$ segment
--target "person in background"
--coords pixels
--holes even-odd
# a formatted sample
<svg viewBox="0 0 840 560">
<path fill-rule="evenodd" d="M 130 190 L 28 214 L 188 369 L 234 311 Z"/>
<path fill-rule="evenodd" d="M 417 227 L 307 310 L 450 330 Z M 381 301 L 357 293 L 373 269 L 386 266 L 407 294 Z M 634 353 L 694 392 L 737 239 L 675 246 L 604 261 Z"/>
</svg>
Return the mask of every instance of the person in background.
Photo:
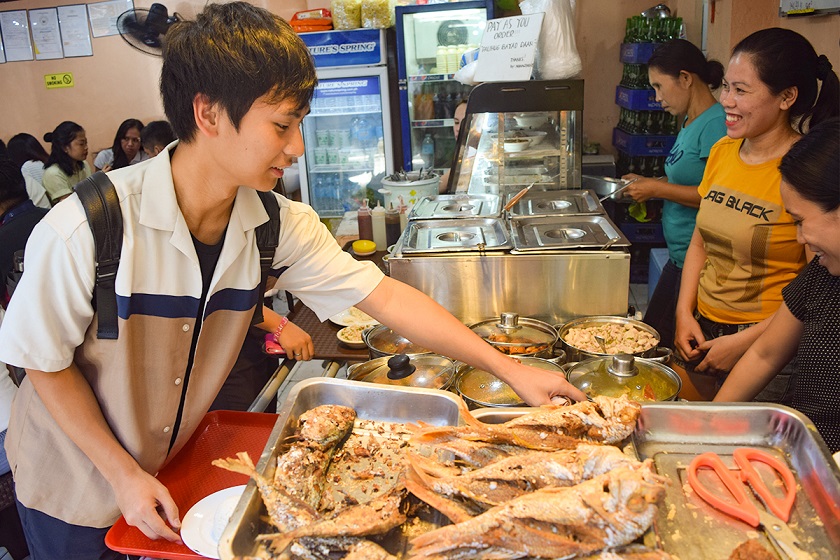
<svg viewBox="0 0 840 560">
<path fill-rule="evenodd" d="M 21 170 L 24 176 L 29 176 L 40 184 L 43 184 L 43 175 L 46 164 L 49 158 L 48 154 L 41 143 L 33 135 L 26 133 L 19 133 L 10 139 L 8 145 L 8 152 L 10 159 L 21 166 Z"/>
<path fill-rule="evenodd" d="M 93 236 L 77 194 L 52 209 L 36 228 L 27 245 L 26 268 L 0 329 L 0 360 L 27 369 L 12 411 L 5 447 L 15 476 L 18 507 L 33 558 L 118 558 L 103 542 L 108 529 L 120 516 L 147 536 L 178 542 L 181 513 L 167 488 L 153 475 L 187 443 L 230 372 L 262 298 L 256 228 L 269 219 L 259 193 L 270 193 L 293 159 L 305 153 L 301 127 L 318 80 L 308 48 L 284 19 L 244 2 L 210 3 L 193 20 L 177 22 L 168 31 L 159 81 L 165 113 L 179 139 L 155 158 L 108 174 L 119 195 L 126 238 L 115 280 L 117 295 L 130 312 L 120 317 L 119 337 L 114 341 L 88 336 L 97 318 L 92 301 L 95 270 Z M 493 348 L 424 293 L 384 275 L 374 263 L 357 261 L 341 248 L 311 207 L 271 193 L 266 202 L 278 204 L 280 226 L 271 268 L 278 272 L 277 287 L 298 297 L 323 320 L 353 305 L 418 344 L 492 373 L 509 384 L 531 405 L 549 404 L 554 397 L 587 398 L 560 374 L 527 366 Z M 261 328 L 281 339 L 286 326 L 279 315 L 266 307 Z"/>
<path fill-rule="evenodd" d="M 74 185 L 92 174 L 92 170 L 86 159 L 88 155 L 88 146 L 85 130 L 79 125 L 70 121 L 64 121 L 52 132 L 44 135 L 44 141 L 52 144 L 50 155 L 45 168 L 43 178 L 43 185 L 53 205 L 71 194 Z"/>
<path fill-rule="evenodd" d="M 148 158 L 155 157 L 159 153 L 168 145 L 177 139 L 169 122 L 165 120 L 149 122 L 141 131 L 141 142 L 143 150 Z"/>
<path fill-rule="evenodd" d="M 13 265 L 14 253 L 25 248 L 26 243 L 34 227 L 49 210 L 36 206 L 29 197 L 25 185 L 25 180 L 17 163 L 5 157 L 0 156 L 0 304 L 5 306 L 8 299 L 6 292 L 6 278 Z"/>
<path fill-rule="evenodd" d="M 778 167 L 782 157 L 806 129 L 840 113 L 839 81 L 825 55 L 818 56 L 806 38 L 791 30 L 774 28 L 757 31 L 737 44 L 725 75 L 720 102 L 726 113 L 727 136 L 713 146 L 699 190 L 701 201 L 696 226 L 685 260 L 677 309 L 675 350 L 686 363 L 686 374 L 704 398 L 712 398 L 728 372 L 767 326 L 762 321 L 773 314 L 782 303 L 782 290 L 805 266 L 806 254 L 798 243 L 794 218 L 786 211 L 779 189 L 781 178 Z M 797 366 L 791 362 L 756 396 L 756 400 L 785 402 L 790 376 Z"/>
<path fill-rule="evenodd" d="M 96 156 L 94 163 L 95 171 L 107 171 L 133 165 L 149 158 L 141 148 L 141 132 L 144 127 L 143 122 L 132 118 L 122 122 L 117 131 L 111 148 L 100 151 Z"/>
<path fill-rule="evenodd" d="M 463 98 L 457 105 L 454 110 L 453 117 L 453 129 L 456 141 L 457 142 L 459 136 L 461 123 L 465 117 L 467 105 L 467 98 Z M 452 168 L 450 168 L 442 175 L 439 187 L 439 193 L 445 193 L 447 190 L 449 179 Z M 456 148 L 456 152 L 455 156 L 457 156 L 457 145 Z"/>
<path fill-rule="evenodd" d="M 678 39 L 667 42 L 656 49 L 648 62 L 649 81 L 656 94 L 656 99 L 667 112 L 682 119 L 682 125 L 665 163 L 666 178 L 661 179 L 647 178 L 634 174 L 624 175 L 623 180 L 637 180 L 626 189 L 626 195 L 639 203 L 655 197 L 663 199 L 662 224 L 669 256 L 648 306 L 644 321 L 659 331 L 663 345 L 673 347 L 675 326 L 675 311 L 685 255 L 695 227 L 695 217 L 701 200 L 697 190 L 702 178 L 712 145 L 726 134 L 724 110 L 711 93 L 721 85 L 724 71 L 721 62 L 707 60 L 701 51 L 689 41 Z"/>
<path fill-rule="evenodd" d="M 765 329 L 734 367 L 716 396 L 714 401 L 748 401 L 761 391 L 794 356 L 798 355 L 798 371 L 793 381 L 791 405 L 813 421 L 832 453 L 840 451 L 840 312 L 840 120 L 832 119 L 812 127 L 784 156 L 779 167 L 782 177 L 781 194 L 785 207 L 796 222 L 798 243 L 808 246 L 815 256 L 797 278 L 782 290 L 784 300 L 777 312 L 768 320 Z"/>
</svg>

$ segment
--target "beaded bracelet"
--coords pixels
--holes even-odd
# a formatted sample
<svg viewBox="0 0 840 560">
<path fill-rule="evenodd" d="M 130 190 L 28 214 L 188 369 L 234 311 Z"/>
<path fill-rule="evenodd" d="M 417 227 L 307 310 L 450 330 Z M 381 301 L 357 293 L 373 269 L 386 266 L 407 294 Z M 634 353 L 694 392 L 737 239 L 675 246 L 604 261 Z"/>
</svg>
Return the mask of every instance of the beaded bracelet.
<svg viewBox="0 0 840 560">
<path fill-rule="evenodd" d="M 289 321 L 286 316 L 282 316 L 278 327 L 274 330 L 273 334 L 275 342 L 279 343 L 279 338 L 284 328 L 288 323 Z"/>
</svg>

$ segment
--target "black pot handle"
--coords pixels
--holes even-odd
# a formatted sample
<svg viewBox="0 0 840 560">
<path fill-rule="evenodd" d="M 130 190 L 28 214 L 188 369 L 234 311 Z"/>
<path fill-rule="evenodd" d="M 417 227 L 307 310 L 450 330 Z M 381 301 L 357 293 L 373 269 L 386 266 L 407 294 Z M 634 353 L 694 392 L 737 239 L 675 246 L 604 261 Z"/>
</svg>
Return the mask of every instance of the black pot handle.
<svg viewBox="0 0 840 560">
<path fill-rule="evenodd" d="M 397 380 L 405 378 L 415 373 L 416 367 L 410 363 L 409 357 L 405 354 L 397 354 L 390 358 L 387 362 L 389 369 L 387 377 L 392 380 Z"/>
</svg>

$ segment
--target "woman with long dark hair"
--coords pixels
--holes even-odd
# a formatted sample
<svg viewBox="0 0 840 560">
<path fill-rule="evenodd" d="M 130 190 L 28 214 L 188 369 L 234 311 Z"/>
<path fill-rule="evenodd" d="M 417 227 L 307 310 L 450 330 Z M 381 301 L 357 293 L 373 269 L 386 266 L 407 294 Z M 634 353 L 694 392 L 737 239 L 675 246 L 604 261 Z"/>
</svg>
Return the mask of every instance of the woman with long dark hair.
<svg viewBox="0 0 840 560">
<path fill-rule="evenodd" d="M 797 241 L 796 221 L 787 211 L 780 190 L 781 175 L 778 168 L 782 158 L 808 128 L 840 113 L 840 84 L 826 56 L 817 54 L 808 40 L 792 30 L 773 28 L 757 31 L 736 45 L 725 76 L 720 101 L 726 113 L 727 135 L 712 148 L 699 190 L 701 201 L 694 232 L 686 257 L 677 309 L 675 349 L 686 362 L 686 371 L 695 387 L 713 396 L 734 364 L 764 330 L 767 318 L 773 315 L 783 302 L 782 288 L 791 282 L 807 264 L 805 250 Z M 797 365 L 791 362 L 756 396 L 756 400 L 786 402 L 790 395 L 787 385 Z"/>
<path fill-rule="evenodd" d="M 122 122 L 117 131 L 111 148 L 100 151 L 96 156 L 94 163 L 96 170 L 108 171 L 125 167 L 149 158 L 142 149 L 141 140 L 141 134 L 144 124 L 138 119 L 129 118 Z"/>
<path fill-rule="evenodd" d="M 70 121 L 64 121 L 52 132 L 44 135 L 44 140 L 52 144 L 51 152 L 46 164 L 43 179 L 43 185 L 53 205 L 72 193 L 74 185 L 92 174 L 92 170 L 86 159 L 88 155 L 88 148 L 85 130 L 79 125 Z"/>
<path fill-rule="evenodd" d="M 767 385 L 794 355 L 798 355 L 798 373 L 793 382 L 793 397 L 789 404 L 809 417 L 815 424 L 833 454 L 840 451 L 840 408 L 836 405 L 840 397 L 840 354 L 836 351 L 840 344 L 840 119 L 831 119 L 812 128 L 781 160 L 781 195 L 787 210 L 795 219 L 798 243 L 806 245 L 815 256 L 798 277 L 782 290 L 783 302 L 760 336 L 733 369 L 716 397 L 715 401 L 747 401 Z"/>
<path fill-rule="evenodd" d="M 19 165 L 24 176 L 28 176 L 35 180 L 39 183 L 43 183 L 43 174 L 49 155 L 37 138 L 30 134 L 26 133 L 19 133 L 10 139 L 8 145 L 8 155 L 11 160 Z"/>
<path fill-rule="evenodd" d="M 634 174 L 625 175 L 623 179 L 637 179 L 625 192 L 638 203 L 654 197 L 663 199 L 662 225 L 670 260 L 664 267 L 648 306 L 644 321 L 658 330 L 663 344 L 673 346 L 675 326 L 675 312 L 684 260 L 695 226 L 695 221 L 700 199 L 698 191 L 712 146 L 726 134 L 724 110 L 711 93 L 721 86 L 724 70 L 722 64 L 715 60 L 707 60 L 698 47 L 686 40 L 676 39 L 663 44 L 655 50 L 648 63 L 649 80 L 656 94 L 656 99 L 667 112 L 681 119 L 681 128 L 665 163 L 666 177 L 659 179 L 642 177 Z"/>
</svg>

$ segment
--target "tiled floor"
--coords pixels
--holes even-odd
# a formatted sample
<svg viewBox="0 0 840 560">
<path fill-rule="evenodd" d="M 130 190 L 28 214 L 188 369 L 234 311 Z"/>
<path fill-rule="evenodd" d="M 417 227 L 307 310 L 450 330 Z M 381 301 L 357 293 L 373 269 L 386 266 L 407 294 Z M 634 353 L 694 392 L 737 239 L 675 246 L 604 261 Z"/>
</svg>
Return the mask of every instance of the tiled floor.
<svg viewBox="0 0 840 560">
<path fill-rule="evenodd" d="M 303 380 L 324 375 L 324 369 L 327 362 L 316 360 L 308 362 L 298 362 L 292 370 L 286 380 L 281 386 L 278 392 L 278 403 L 283 403 L 294 385 Z M 628 299 L 629 305 L 634 306 L 637 312 L 643 314 L 647 310 L 648 298 L 648 284 L 631 284 Z M 287 310 L 286 302 L 281 293 L 275 299 L 274 309 L 279 313 L 285 314 Z M 346 378 L 346 365 L 336 373 L 336 378 Z"/>
</svg>

